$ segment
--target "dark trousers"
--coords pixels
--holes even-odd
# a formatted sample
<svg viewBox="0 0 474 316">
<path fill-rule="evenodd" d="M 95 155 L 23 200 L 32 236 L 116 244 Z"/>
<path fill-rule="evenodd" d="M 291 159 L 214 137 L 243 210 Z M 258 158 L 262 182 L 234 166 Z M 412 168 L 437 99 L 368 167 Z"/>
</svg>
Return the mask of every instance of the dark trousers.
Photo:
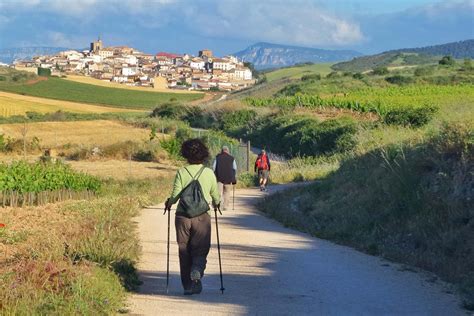
<svg viewBox="0 0 474 316">
<path fill-rule="evenodd" d="M 207 256 L 210 250 L 211 228 L 211 221 L 208 212 L 201 215 L 193 218 L 188 218 L 181 215 L 176 215 L 175 220 L 178 248 L 179 246 L 179 253 L 181 280 L 184 289 L 190 289 L 192 284 L 190 277 L 191 270 L 198 270 L 203 277 L 207 261 Z"/>
</svg>

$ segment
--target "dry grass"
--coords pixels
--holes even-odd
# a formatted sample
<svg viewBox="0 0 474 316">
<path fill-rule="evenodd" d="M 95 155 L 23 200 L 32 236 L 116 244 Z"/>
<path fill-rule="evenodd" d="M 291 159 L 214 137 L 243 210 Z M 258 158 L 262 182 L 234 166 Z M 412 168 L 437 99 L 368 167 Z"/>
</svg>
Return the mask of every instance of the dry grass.
<svg viewBox="0 0 474 316">
<path fill-rule="evenodd" d="M 177 168 L 173 166 L 166 164 L 151 162 L 145 162 L 113 160 L 99 160 L 97 161 L 73 161 L 67 162 L 73 169 L 103 178 L 103 179 L 112 178 L 116 180 L 139 179 L 148 179 L 162 177 L 169 177 L 173 176 Z"/>
<path fill-rule="evenodd" d="M 167 86 L 167 82 L 165 78 L 161 77 L 156 77 L 155 80 L 154 88 L 148 87 L 130 86 L 123 84 L 112 82 L 105 81 L 97 79 L 90 77 L 73 75 L 69 75 L 64 79 L 76 82 L 95 85 L 99 86 L 115 88 L 131 90 L 143 91 L 154 92 L 183 93 L 187 94 L 192 93 L 197 93 L 197 92 L 185 90 L 179 90 L 169 89 Z"/>
<path fill-rule="evenodd" d="M 140 142 L 148 139 L 150 131 L 146 129 L 137 128 L 114 121 L 99 120 L 97 121 L 59 122 L 47 122 L 31 123 L 27 125 L 27 138 L 31 139 L 34 137 L 39 137 L 41 146 L 47 148 L 57 148 L 69 144 L 74 144 L 88 146 L 102 146 L 130 140 Z M 21 132 L 24 125 L 20 123 L 18 124 L 6 124 L 0 125 L 0 132 L 8 136 L 19 139 L 22 138 Z"/>
<path fill-rule="evenodd" d="M 4 92 L 0 92 L 0 116 L 4 116 L 7 117 L 15 115 L 23 115 L 27 112 L 49 113 L 58 111 L 62 111 L 78 113 L 95 113 L 118 112 L 137 112 L 137 110 L 133 110 L 107 107 L 67 101 L 55 100 L 37 97 L 27 96 Z"/>
</svg>

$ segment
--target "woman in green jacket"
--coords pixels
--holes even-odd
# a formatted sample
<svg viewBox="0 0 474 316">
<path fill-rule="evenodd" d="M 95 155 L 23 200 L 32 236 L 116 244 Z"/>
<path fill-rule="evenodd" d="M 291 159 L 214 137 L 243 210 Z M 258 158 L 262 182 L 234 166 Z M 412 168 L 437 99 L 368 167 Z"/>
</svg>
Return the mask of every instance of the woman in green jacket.
<svg viewBox="0 0 474 316">
<path fill-rule="evenodd" d="M 211 224 L 210 216 L 207 211 L 200 215 L 194 217 L 190 217 L 180 202 L 176 211 L 175 223 L 179 253 L 181 279 L 185 295 L 198 294 L 202 292 L 202 286 L 201 279 L 203 276 L 207 261 L 207 256 L 210 250 Z M 175 178 L 171 197 L 167 200 L 166 205 L 168 209 L 179 200 L 181 192 L 185 188 L 191 183 L 193 179 L 197 179 L 201 187 L 204 198 L 208 203 L 212 202 L 213 206 L 216 207 L 220 204 L 220 197 L 214 172 L 209 168 L 205 167 L 203 164 L 209 157 L 209 151 L 205 144 L 199 139 L 191 139 L 186 141 L 182 144 L 181 151 L 182 156 L 186 159 L 189 164 L 178 171 Z"/>
</svg>

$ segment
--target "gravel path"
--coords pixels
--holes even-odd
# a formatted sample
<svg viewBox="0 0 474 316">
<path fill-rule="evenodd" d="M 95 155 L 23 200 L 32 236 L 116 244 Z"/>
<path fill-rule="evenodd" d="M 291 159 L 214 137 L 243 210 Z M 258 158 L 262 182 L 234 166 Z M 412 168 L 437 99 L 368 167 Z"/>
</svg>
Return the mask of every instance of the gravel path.
<svg viewBox="0 0 474 316">
<path fill-rule="evenodd" d="M 237 191 L 235 210 L 226 212 L 219 219 L 219 226 L 223 263 L 225 294 L 220 293 L 219 275 L 214 220 L 213 227 L 212 247 L 205 276 L 203 280 L 204 289 L 201 295 L 183 296 L 179 276 L 178 255 L 173 223 L 171 229 L 170 279 L 170 292 L 166 295 L 166 244 L 167 218 L 163 214 L 163 207 L 144 209 L 137 219 L 143 251 L 142 257 L 138 266 L 143 283 L 140 292 L 129 296 L 129 310 L 132 315 L 465 315 L 456 298 L 451 294 L 447 294 L 446 287 L 427 273 L 408 270 L 399 265 L 341 246 L 288 229 L 276 222 L 261 215 L 255 208 L 254 204 L 263 193 L 254 188 Z"/>
</svg>

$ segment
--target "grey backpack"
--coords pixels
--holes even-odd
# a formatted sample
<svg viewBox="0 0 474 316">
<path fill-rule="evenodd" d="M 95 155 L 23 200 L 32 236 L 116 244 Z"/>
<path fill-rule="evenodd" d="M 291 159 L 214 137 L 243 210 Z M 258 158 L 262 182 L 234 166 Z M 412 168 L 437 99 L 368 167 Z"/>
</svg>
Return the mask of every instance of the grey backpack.
<svg viewBox="0 0 474 316">
<path fill-rule="evenodd" d="M 191 182 L 181 191 L 180 196 L 179 204 L 181 209 L 185 216 L 189 218 L 196 217 L 205 213 L 210 209 L 207 201 L 205 200 L 201 185 L 198 180 L 205 168 L 204 165 L 197 173 L 194 177 L 191 174 L 187 168 L 184 168 L 192 178 Z"/>
</svg>

